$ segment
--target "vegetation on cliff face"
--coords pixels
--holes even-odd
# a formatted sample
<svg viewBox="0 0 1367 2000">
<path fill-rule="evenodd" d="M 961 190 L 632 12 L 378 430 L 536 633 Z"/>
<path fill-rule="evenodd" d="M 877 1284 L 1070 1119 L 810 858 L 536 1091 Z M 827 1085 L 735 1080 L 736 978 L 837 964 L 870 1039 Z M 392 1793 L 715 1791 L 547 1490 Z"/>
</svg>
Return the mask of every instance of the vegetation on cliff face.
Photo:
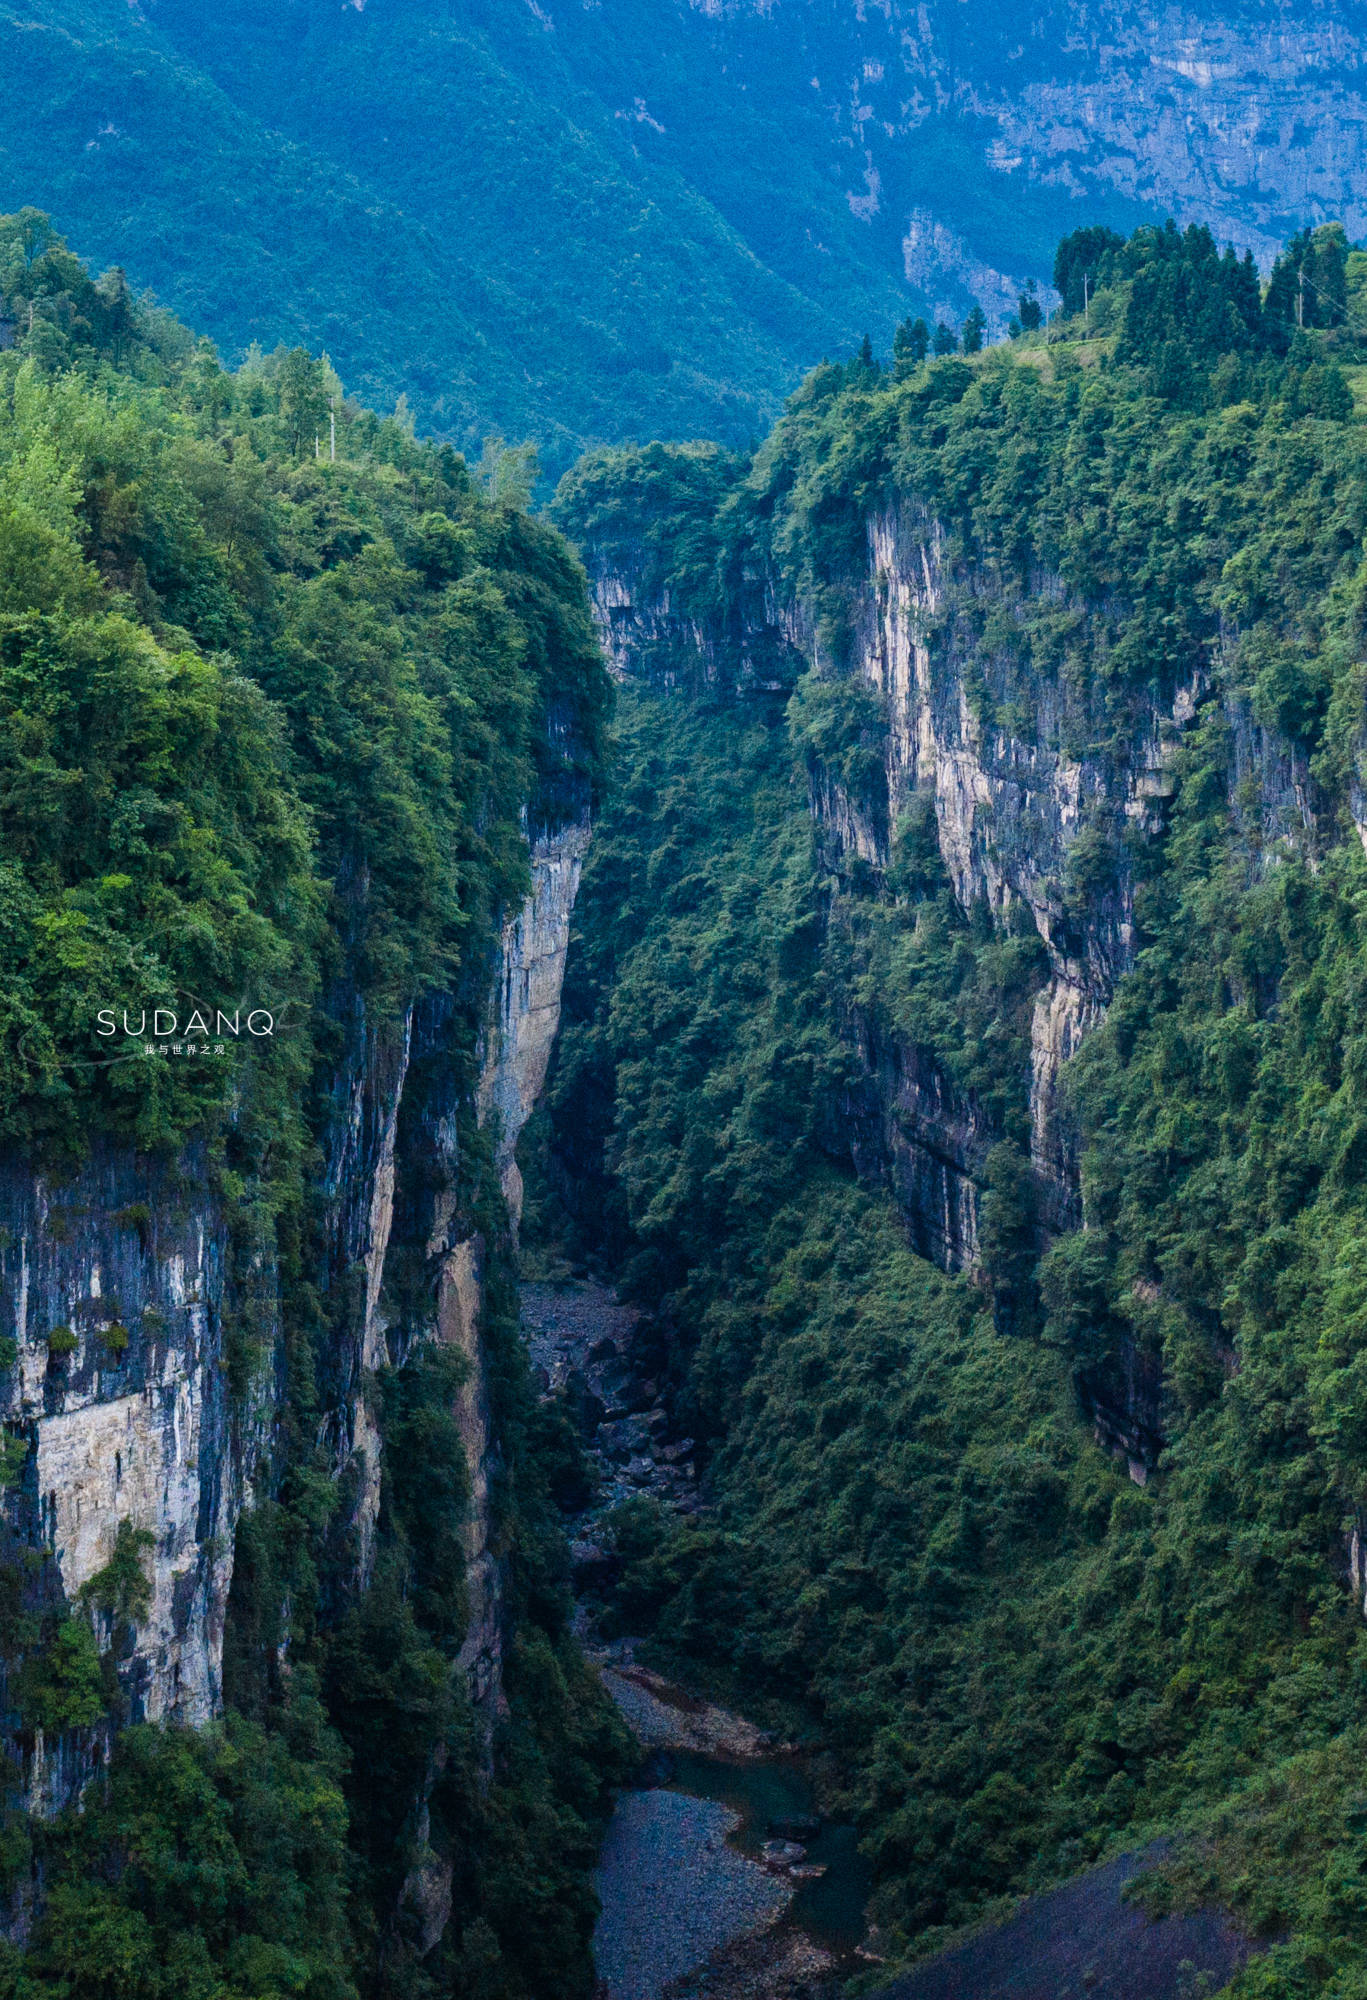
<svg viewBox="0 0 1367 2000">
<path fill-rule="evenodd" d="M 516 2000 L 588 1993 L 589 1865 L 619 1739 L 568 1638 L 564 1555 L 542 1468 L 542 1426 L 518 1347 L 497 1178 L 470 1104 L 498 925 L 527 889 L 526 822 L 553 817 L 594 785 L 607 696 L 579 569 L 557 533 L 479 492 L 460 459 L 351 404 L 326 366 L 295 349 L 226 373 L 209 344 L 131 299 L 118 272 L 94 283 L 38 213 L 0 219 L 0 1133 L 7 1150 L 59 1181 L 100 1147 L 194 1160 L 231 1222 L 236 1266 L 280 1273 L 284 1404 L 239 1540 L 227 1644 L 228 1714 L 200 1736 L 142 1726 L 124 1731 L 82 1811 L 45 1828 L 8 1816 L 3 1857 L 11 1890 L 38 1864 L 43 1887 L 27 1946 L 4 1957 L 0 1991 L 129 2000 L 466 1993 Z M 319 1294 L 317 1165 L 333 1068 L 358 1005 L 376 1032 L 419 999 L 443 1006 L 462 1117 L 460 1198 L 487 1239 L 490 1393 L 504 1461 L 494 1526 L 506 1551 L 509 1713 L 495 1728 L 491 1770 L 457 1657 L 465 1632 L 466 1461 L 451 1410 L 461 1367 L 447 1350 L 418 1351 L 378 1380 L 376 1416 L 387 1446 L 372 1588 L 357 1595 L 352 1506 L 321 1419 L 337 1302 Z M 0 1564 L 0 1624 L 13 1734 L 122 1722 L 113 1658 L 147 1603 L 138 1537 L 125 1537 L 92 1592 L 115 1637 L 100 1659 L 85 1606 L 62 1606 L 49 1553 L 11 1539 Z M 270 1010 L 276 1032 L 260 1039 L 186 1028 L 188 1009 Z M 262 1369 L 265 1330 L 242 1314 L 226 1358 L 239 1391 Z M 451 1920 L 435 1944 L 420 1868 L 451 1860 Z M 9 1440 L 4 1474 L 20 1473 L 24 1441 Z M 154 1008 L 175 1012 L 179 1029 L 156 1031 Z M 222 1054 L 156 1050 L 218 1041 Z"/>
<path fill-rule="evenodd" d="M 1367 1994 L 1367 1913 L 1360 1859 L 1367 1647 L 1344 1544 L 1367 1499 L 1361 1339 L 1364 1196 L 1361 1062 L 1367 885 L 1360 834 L 1367 434 L 1354 414 L 1358 263 L 1335 230 L 1295 242 L 1264 300 L 1200 232 L 1095 233 L 1063 245 L 1059 270 L 1085 318 L 978 356 L 882 369 L 868 357 L 815 372 L 747 466 L 661 447 L 597 454 L 563 485 L 558 517 L 590 557 L 669 589 L 715 639 L 709 680 L 681 633 L 667 680 L 623 700 L 620 785 L 586 871 L 544 1152 L 530 1177 L 538 1226 L 619 1269 L 651 1311 L 687 1426 L 707 1441 L 716 1511 L 700 1526 L 621 1516 L 615 1617 L 837 1749 L 879 1873 L 875 1913 L 903 1947 L 1155 1828 L 1192 1832 L 1162 1893 L 1222 1897 L 1273 1945 L 1233 1993 Z M 1026 1162 L 1027 1015 L 1044 957 L 1032 920 L 955 902 L 923 801 L 890 827 L 882 754 L 887 717 L 848 673 L 872 511 L 897 498 L 941 524 L 947 589 L 932 645 L 953 645 L 980 731 L 1123 760 L 1183 687 L 1196 715 L 1171 747 L 1172 796 L 1154 835 L 1103 818 L 1082 831 L 1056 896 L 1081 937 L 1124 866 L 1134 884 L 1135 965 L 1069 1073 L 1087 1227 L 1041 1249 Z M 872 1019 L 973 1093 L 987 1117 L 979 1166 L 986 1288 L 915 1259 L 889 1196 L 854 1175 L 850 1148 L 862 1079 L 856 1021 Z M 755 684 L 726 615 L 766 587 L 803 606 L 818 658 L 791 694 Z M 1136 1376 L 1160 1384 L 1161 1454 L 1142 1487 L 1093 1440 L 1089 1411 Z M 809 789 L 834 777 L 884 842 L 886 866 L 859 859 L 809 816 Z M 1324 280 L 1314 315 L 1296 305 L 1304 267 Z"/>
</svg>

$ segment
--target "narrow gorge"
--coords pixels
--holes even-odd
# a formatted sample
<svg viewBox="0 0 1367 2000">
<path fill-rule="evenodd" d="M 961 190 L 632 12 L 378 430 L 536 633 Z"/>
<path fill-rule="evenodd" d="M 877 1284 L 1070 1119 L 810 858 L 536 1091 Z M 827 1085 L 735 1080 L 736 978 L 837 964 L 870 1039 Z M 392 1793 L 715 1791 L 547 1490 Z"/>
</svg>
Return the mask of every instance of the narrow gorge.
<svg viewBox="0 0 1367 2000">
<path fill-rule="evenodd" d="M 1182 260 L 1241 299 L 1247 278 L 1197 230 L 1119 239 L 1093 322 L 967 360 L 857 359 L 816 369 L 753 454 L 652 444 L 591 454 L 560 484 L 553 515 L 583 556 L 618 693 L 617 781 L 585 865 L 546 1106 L 523 1140 L 529 1250 L 612 1279 L 641 1315 L 636 1345 L 673 1435 L 692 1441 L 702 1509 L 626 1495 L 593 1562 L 594 1614 L 651 1670 L 729 1706 L 823 1759 L 825 1811 L 857 1822 L 875 1876 L 868 1919 L 890 1966 L 1064 1879 L 1105 1904 L 1142 1858 L 1150 1920 L 1207 1922 L 1208 1984 L 1241 1995 L 1328 1991 L 1359 1949 L 1331 1870 L 1356 1878 L 1353 1678 L 1363 1655 L 1357 1325 L 1363 473 L 1352 340 L 1205 321 Z M 1132 1941 L 1115 1990 L 1169 1995 L 1195 1973 Z M 907 1977 L 906 1994 L 954 1991 L 950 1958 Z M 1038 1979 L 1083 1977 L 1039 1945 Z"/>
<path fill-rule="evenodd" d="M 826 2000 L 850 1983 L 911 2000 L 1110 1991 L 1126 2000 L 1349 2000 L 1367 1989 L 1364 1287 L 1366 357 L 1346 313 L 1367 297 L 1367 261 L 1334 226 L 1300 237 L 1267 283 L 1200 229 L 1083 230 L 1060 246 L 1056 319 L 972 354 L 864 351 L 814 369 L 754 447 L 638 443 L 590 451 L 534 513 L 526 453 L 490 446 L 482 470 L 350 400 L 329 364 L 285 348 L 232 371 L 169 314 L 86 272 L 39 216 L 1 220 L 0 553 L 0 1347 L 3 2000 L 602 2000 Z M 1306 317 L 1306 268 L 1342 303 Z"/>
</svg>

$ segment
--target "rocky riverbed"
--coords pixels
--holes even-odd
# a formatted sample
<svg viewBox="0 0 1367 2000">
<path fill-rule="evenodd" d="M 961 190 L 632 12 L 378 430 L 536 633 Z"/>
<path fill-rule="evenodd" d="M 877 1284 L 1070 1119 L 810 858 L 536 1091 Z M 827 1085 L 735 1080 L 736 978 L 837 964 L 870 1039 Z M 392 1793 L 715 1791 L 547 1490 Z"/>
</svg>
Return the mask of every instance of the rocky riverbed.
<svg viewBox="0 0 1367 2000">
<path fill-rule="evenodd" d="M 653 1788 L 626 1793 L 618 1803 L 601 1853 L 597 1881 L 602 1910 L 594 1941 L 595 1960 L 611 2000 L 661 2000 L 670 1986 L 736 1940 L 769 1928 L 791 1900 L 791 1887 L 728 1846 L 726 1837 L 739 1827 L 740 1816 L 723 1805 L 673 1790 Z"/>
<path fill-rule="evenodd" d="M 581 1637 L 607 1688 L 643 1748 L 643 1782 L 620 1799 L 602 1850 L 597 1880 L 602 1912 L 594 1941 L 603 2000 L 836 2000 L 845 1976 L 873 1960 L 862 1922 L 870 1884 L 853 1829 L 821 1822 L 801 1757 L 750 1721 L 674 1686 L 637 1660 L 631 1639 L 601 1644 L 581 1601 Z M 1215 1990 L 1258 1948 L 1216 1911 L 1151 1919 L 1123 1896 L 1132 1875 L 1159 1855 L 1157 1849 L 1113 1861 L 1021 1903 L 1012 1916 L 951 1945 L 886 1987 L 888 2000 L 1158 2000 Z M 544 1395 L 563 1395 L 597 1468 L 600 1492 L 573 1527 L 576 1576 L 587 1596 L 612 1561 L 603 1517 L 623 1500 L 643 1493 L 685 1514 L 704 1510 L 692 1439 L 676 1436 L 659 1386 L 637 1358 L 637 1315 L 602 1288 L 527 1286 L 522 1316 Z"/>
<path fill-rule="evenodd" d="M 583 1283 L 570 1288 L 528 1283 L 521 1288 L 522 1322 L 532 1364 L 543 1394 L 563 1396 L 599 1474 L 600 1490 L 594 1504 L 579 1521 L 572 1550 L 577 1569 L 588 1573 L 603 1556 L 597 1530 L 604 1515 L 628 1498 L 648 1496 L 684 1514 L 701 1510 L 692 1438 L 674 1435 L 659 1383 L 640 1367 L 634 1345 L 640 1315 L 601 1286 Z"/>
<path fill-rule="evenodd" d="M 621 1798 L 603 1846 L 597 1881 L 602 1910 L 594 1946 L 605 2000 L 827 2000 L 838 1990 L 837 1971 L 861 1935 L 866 1875 L 851 1829 L 824 1829 L 812 1815 L 811 1790 L 792 1751 L 747 1719 L 678 1689 L 639 1663 L 631 1640 L 601 1644 L 582 1601 L 606 1575 L 612 1559 L 602 1523 L 613 1506 L 642 1495 L 684 1514 L 703 1511 L 693 1439 L 675 1434 L 659 1384 L 639 1362 L 636 1314 L 602 1287 L 525 1285 L 522 1292 L 523 1324 L 542 1394 L 563 1397 L 597 1470 L 599 1491 L 571 1529 L 582 1642 L 643 1749 L 643 1784 Z"/>
</svg>

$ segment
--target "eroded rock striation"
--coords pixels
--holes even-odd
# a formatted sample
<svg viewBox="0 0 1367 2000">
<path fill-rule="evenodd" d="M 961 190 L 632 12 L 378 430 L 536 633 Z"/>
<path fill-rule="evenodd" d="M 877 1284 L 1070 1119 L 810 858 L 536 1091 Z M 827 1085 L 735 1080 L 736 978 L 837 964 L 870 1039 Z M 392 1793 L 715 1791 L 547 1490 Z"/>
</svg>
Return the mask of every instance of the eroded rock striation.
<svg viewBox="0 0 1367 2000">
<path fill-rule="evenodd" d="M 1287 852 L 1319 853 L 1334 822 L 1303 748 L 1260 724 L 1230 660 L 1239 632 L 1215 626 L 1183 678 L 1132 677 L 1120 694 L 1104 669 L 1123 621 L 1119 606 L 1083 600 L 1059 575 L 1035 568 L 1024 575 L 964 550 L 922 498 L 893 486 L 857 517 L 844 566 L 820 585 L 802 568 L 766 571 L 759 537 L 718 558 L 743 584 L 712 616 L 683 616 L 649 585 L 649 561 L 631 561 L 629 542 L 587 553 L 597 571 L 596 604 L 619 669 L 661 688 L 742 704 L 811 672 L 788 716 L 803 760 L 832 923 L 843 909 L 895 901 L 906 848 L 929 826 L 938 879 L 952 891 L 968 937 L 1020 940 L 1035 965 L 1013 1024 L 994 1012 L 996 1105 L 981 1102 L 930 1030 L 918 1034 L 916 1007 L 881 1006 L 875 975 L 835 983 L 847 1043 L 859 1060 L 828 1135 L 831 1148 L 894 1195 L 913 1246 L 944 1269 L 982 1276 L 1007 1317 L 1014 1311 L 982 1238 L 992 1155 L 1005 1139 L 1020 1163 L 1034 1254 L 1083 1222 L 1079 1146 L 1064 1073 L 1136 961 L 1136 892 L 1167 822 L 1184 738 L 1201 717 L 1218 708 L 1227 806 L 1250 880 Z M 1077 1378 L 1099 1432 L 1143 1480 L 1163 1446 L 1161 1372 L 1153 1356 L 1122 1342 L 1104 1368 Z M 1046 624 L 1062 637 L 1051 653 L 1024 638 Z M 782 660 L 782 676 L 758 681 L 754 659 Z M 1020 1110 L 1003 1124 L 1003 1091 Z"/>
<path fill-rule="evenodd" d="M 940 861 L 962 910 L 1039 936 L 1045 968 L 1031 1005 L 1023 1092 L 1029 1101 L 1029 1152 L 1045 1232 L 1075 1227 L 1081 1219 L 1076 1139 L 1059 1079 L 1135 958 L 1135 852 L 1161 831 L 1182 734 L 1210 693 L 1205 680 L 1134 699 L 1123 730 L 1099 710 L 1100 697 L 1054 675 L 1023 673 L 1009 638 L 1027 597 L 1081 618 L 1057 576 L 1034 576 L 1011 597 L 998 575 L 951 558 L 941 523 L 912 494 L 868 515 L 863 570 L 852 587 L 841 672 L 874 695 L 879 723 L 879 782 L 855 789 L 810 749 L 807 754 L 811 811 L 831 867 L 886 877 L 900 821 L 911 807 L 930 805 Z M 887 1180 L 917 1248 L 947 1270 L 973 1270 L 979 1262 L 978 1215 L 982 1160 L 995 1135 L 983 1108 L 950 1075 L 931 1049 L 851 1004 L 848 1024 L 867 1082 L 845 1105 L 844 1141 L 861 1176 Z M 805 665 L 826 665 L 817 605 L 752 579 L 741 604 L 712 619 L 681 615 L 665 595 L 641 595 L 645 565 L 613 568 L 599 556 L 593 590 L 601 634 L 620 674 L 730 700 L 792 686 Z M 1249 826 L 1251 852 L 1315 837 L 1316 799 L 1305 761 L 1259 728 L 1244 705 L 1230 696 L 1230 799 Z M 775 665 L 762 681 L 753 670 L 756 658 Z"/>
<path fill-rule="evenodd" d="M 231 1412 L 224 1330 L 229 1258 L 225 1217 L 205 1193 L 201 1161 L 187 1160 L 174 1169 L 97 1148 L 80 1174 L 61 1186 L 12 1164 L 0 1180 L 6 1231 L 0 1273 L 17 1363 L 8 1375 L 7 1424 L 33 1444 L 17 1506 L 24 1538 L 53 1551 L 61 1589 L 73 1603 L 90 1590 L 113 1558 L 120 1521 L 147 1532 L 150 1605 L 119 1672 L 134 1719 L 204 1721 L 218 1704 L 233 1527 L 251 1488 L 251 1447 L 260 1444 L 264 1416 L 259 1392 Z M 51 1808 L 81 1773 L 68 1768 L 54 1774 L 52 1745 L 26 1744 L 36 1801 Z"/>
<path fill-rule="evenodd" d="M 10 1514 L 19 1539 L 56 1557 L 43 1586 L 92 1611 L 106 1644 L 118 1640 L 117 1671 L 129 1719 L 204 1724 L 222 1704 L 224 1636 L 238 1518 L 270 1484 L 280 1376 L 281 1287 L 272 1252 L 249 1239 L 198 1154 L 159 1162 L 99 1143 L 79 1172 L 62 1181 L 10 1164 L 0 1174 L 0 1310 L 16 1351 L 3 1414 L 10 1432 L 32 1447 Z M 319 1289 L 336 1306 L 323 1418 L 335 1473 L 350 1494 L 355 1589 L 369 1582 L 380 1502 L 383 1454 L 372 1389 L 377 1371 L 403 1362 L 415 1341 L 432 1338 L 456 1347 L 468 1363 L 456 1413 L 469 1464 L 471 1497 L 465 1532 L 470 1618 L 461 1658 L 476 1703 L 493 1716 L 502 1700 L 499 1564 L 490 1547 L 490 1489 L 499 1445 L 491 1424 L 482 1331 L 485 1236 L 471 1225 L 458 1188 L 457 1119 L 470 1091 L 449 999 L 424 1001 L 374 1023 L 357 997 L 329 1090 L 322 1148 Z M 543 827 L 532 843 L 531 892 L 503 927 L 493 974 L 476 1108 L 480 1121 L 496 1120 L 495 1155 L 514 1228 L 521 1195 L 513 1150 L 543 1082 L 556 1026 L 570 919 L 589 831 L 586 807 L 567 823 Z M 71 1801 L 110 1749 L 107 1723 L 44 1740 L 42 1734 L 9 1733 L 31 1808 L 49 1814 Z M 147 1610 L 131 1621 L 101 1609 L 101 1586 L 131 1529 L 148 1588 Z M 433 1278 L 420 1314 L 393 1312 L 385 1286 L 392 1249 L 418 1250 Z"/>
</svg>

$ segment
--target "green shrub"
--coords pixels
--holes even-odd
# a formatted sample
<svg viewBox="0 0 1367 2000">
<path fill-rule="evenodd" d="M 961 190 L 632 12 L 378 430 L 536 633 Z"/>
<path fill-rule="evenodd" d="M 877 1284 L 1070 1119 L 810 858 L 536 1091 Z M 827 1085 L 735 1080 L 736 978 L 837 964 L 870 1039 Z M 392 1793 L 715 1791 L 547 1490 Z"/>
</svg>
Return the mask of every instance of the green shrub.
<svg viewBox="0 0 1367 2000">
<path fill-rule="evenodd" d="M 156 1537 L 151 1531 L 135 1527 L 126 1516 L 118 1522 L 114 1549 L 108 1564 L 81 1587 L 81 1601 L 95 1606 L 108 1616 L 133 1624 L 144 1622 L 151 1607 L 153 1591 L 146 1567 L 146 1556 L 155 1547 Z"/>
</svg>

